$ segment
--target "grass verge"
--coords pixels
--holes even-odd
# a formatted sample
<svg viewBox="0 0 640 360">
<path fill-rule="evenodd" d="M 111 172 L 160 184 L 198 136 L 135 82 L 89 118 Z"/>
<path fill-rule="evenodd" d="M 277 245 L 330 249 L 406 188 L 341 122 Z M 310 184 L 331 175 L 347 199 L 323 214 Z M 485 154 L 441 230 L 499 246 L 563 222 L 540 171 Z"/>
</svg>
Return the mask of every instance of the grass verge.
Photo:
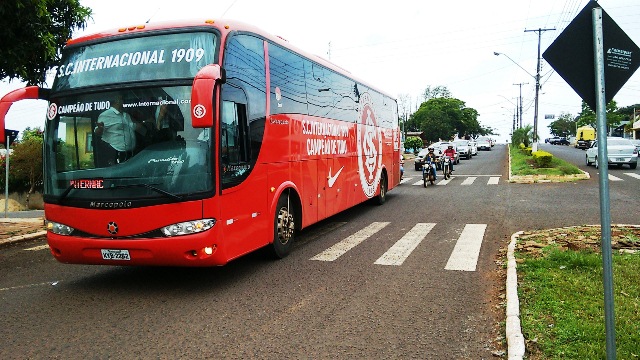
<svg viewBox="0 0 640 360">
<path fill-rule="evenodd" d="M 516 253 L 518 260 L 518 289 L 521 311 L 521 324 L 529 359 L 604 359 L 606 351 L 604 312 L 604 295 L 602 279 L 602 257 L 599 250 L 600 227 L 586 227 L 582 228 L 560 229 L 530 235 L 521 240 Z M 640 248 L 640 228 L 621 228 L 614 231 L 612 239 L 614 251 L 613 260 L 614 288 L 614 303 L 617 359 L 637 359 L 640 355 L 640 254 L 632 252 Z"/>
<path fill-rule="evenodd" d="M 511 174 L 517 176 L 533 175 L 556 176 L 582 174 L 582 172 L 579 168 L 572 164 L 554 156 L 551 163 L 551 166 L 546 168 L 539 168 L 535 166 L 532 156 L 526 154 L 517 147 L 512 146 L 510 150 L 511 162 Z"/>
</svg>

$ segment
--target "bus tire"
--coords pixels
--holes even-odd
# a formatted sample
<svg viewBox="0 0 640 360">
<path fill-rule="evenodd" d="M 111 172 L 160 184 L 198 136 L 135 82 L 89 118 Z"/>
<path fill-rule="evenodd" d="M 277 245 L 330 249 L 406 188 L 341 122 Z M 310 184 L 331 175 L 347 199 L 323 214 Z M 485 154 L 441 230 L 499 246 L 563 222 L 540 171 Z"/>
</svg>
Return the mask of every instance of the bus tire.
<svg viewBox="0 0 640 360">
<path fill-rule="evenodd" d="M 274 218 L 274 236 L 271 248 L 273 256 L 278 259 L 281 259 L 285 257 L 290 253 L 294 239 L 295 229 L 295 214 L 293 205 L 289 199 L 289 196 L 283 194 L 278 201 Z"/>
<path fill-rule="evenodd" d="M 379 193 L 376 197 L 374 202 L 378 205 L 382 205 L 386 202 L 388 186 L 387 185 L 387 179 L 385 175 L 386 174 L 382 174 L 380 179 L 379 186 Z"/>
</svg>

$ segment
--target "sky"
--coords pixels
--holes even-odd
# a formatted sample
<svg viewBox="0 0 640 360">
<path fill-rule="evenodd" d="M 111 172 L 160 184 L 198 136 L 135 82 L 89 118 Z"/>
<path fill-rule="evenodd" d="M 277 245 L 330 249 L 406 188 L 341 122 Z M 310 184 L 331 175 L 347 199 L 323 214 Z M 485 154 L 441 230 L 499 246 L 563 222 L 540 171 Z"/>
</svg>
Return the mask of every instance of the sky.
<svg viewBox="0 0 640 360">
<path fill-rule="evenodd" d="M 168 1 L 79 0 L 94 12 L 85 29 L 74 31 L 74 37 L 108 29 L 161 21 L 187 19 L 231 19 L 249 23 L 288 40 L 292 44 L 306 51 L 326 58 L 370 84 L 399 99 L 410 99 L 399 103 L 400 112 L 413 113 L 423 100 L 422 95 L 426 87 L 445 86 L 457 98 L 478 111 L 480 125 L 494 129 L 500 142 L 506 141 L 511 131 L 516 106 L 522 89 L 523 125 L 533 125 L 538 43 L 538 33 L 524 30 L 555 29 L 541 32 L 540 45 L 542 54 L 589 0 L 459 0 L 437 1 L 397 0 L 392 2 L 376 0 L 329 0 L 309 2 L 302 0 L 266 1 L 262 0 Z M 538 128 L 539 138 L 549 137 L 548 125 L 554 120 L 544 118 L 552 114 L 557 119 L 562 113 L 578 115 L 581 109 L 581 99 L 565 81 L 541 58 Z M 600 0 L 599 4 L 636 44 L 640 44 L 640 0 Z M 43 127 L 47 105 L 45 101 L 30 100 L 15 104 L 7 115 L 6 128 L 21 130 L 27 127 Z M 640 71 L 636 71 L 614 98 L 620 108 L 640 103 Z M 21 82 L 2 80 L 0 84 L 0 96 L 25 85 Z"/>
</svg>

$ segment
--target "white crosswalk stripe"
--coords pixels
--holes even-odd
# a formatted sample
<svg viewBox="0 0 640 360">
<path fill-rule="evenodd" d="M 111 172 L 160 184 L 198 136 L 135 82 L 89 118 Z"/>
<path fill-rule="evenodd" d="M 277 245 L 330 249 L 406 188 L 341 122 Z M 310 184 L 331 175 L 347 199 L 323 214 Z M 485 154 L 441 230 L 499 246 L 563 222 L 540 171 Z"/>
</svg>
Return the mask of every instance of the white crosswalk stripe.
<svg viewBox="0 0 640 360">
<path fill-rule="evenodd" d="M 478 178 L 476 177 L 467 177 L 462 183 L 461 185 L 469 185 L 473 184 L 473 182 Z"/>
<path fill-rule="evenodd" d="M 446 270 L 475 271 L 483 238 L 487 225 L 485 224 L 467 224 L 459 238 L 453 251 L 445 267 Z"/>
<path fill-rule="evenodd" d="M 622 179 L 613 175 L 610 174 L 608 175 L 609 181 L 623 181 Z"/>
<path fill-rule="evenodd" d="M 357 232 L 310 259 L 312 260 L 325 261 L 334 261 L 347 252 L 364 241 L 365 240 L 379 231 L 389 224 L 389 222 L 375 222 Z"/>
<path fill-rule="evenodd" d="M 418 223 L 375 262 L 378 265 L 393 265 L 397 266 L 402 265 L 403 262 L 420 243 L 433 228 L 437 224 L 433 223 Z"/>
<path fill-rule="evenodd" d="M 456 184 L 459 185 L 468 186 L 474 184 L 479 177 L 485 177 L 486 175 L 475 176 L 467 175 L 460 175 L 454 176 L 447 180 L 443 180 L 441 176 L 436 180 L 436 184 L 442 186 L 447 185 L 457 178 L 460 179 L 465 179 L 460 183 L 458 182 L 450 184 L 452 185 Z M 423 181 L 421 177 L 410 177 L 404 178 L 401 182 L 402 184 L 409 183 L 413 186 L 423 186 Z M 486 185 L 498 185 L 500 181 L 500 176 L 488 176 L 489 178 Z"/>
<path fill-rule="evenodd" d="M 451 253 L 444 269 L 455 271 L 476 271 L 481 247 L 485 235 L 487 224 L 466 224 Z M 373 265 L 401 266 L 405 261 L 423 241 L 437 224 L 433 223 L 417 223 L 375 261 Z M 329 262 L 335 261 L 343 255 L 374 235 L 391 223 L 388 222 L 374 222 L 311 258 L 310 260 Z"/>
<path fill-rule="evenodd" d="M 626 175 L 632 177 L 636 179 L 640 179 L 640 174 L 632 173 L 623 173 Z"/>
</svg>

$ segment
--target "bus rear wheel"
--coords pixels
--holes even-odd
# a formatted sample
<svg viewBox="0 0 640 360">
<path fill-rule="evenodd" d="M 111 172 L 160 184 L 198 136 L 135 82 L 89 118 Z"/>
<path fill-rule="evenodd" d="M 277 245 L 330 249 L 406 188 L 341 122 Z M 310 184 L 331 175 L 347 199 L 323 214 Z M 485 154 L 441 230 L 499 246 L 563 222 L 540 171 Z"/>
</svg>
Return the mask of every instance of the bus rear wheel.
<svg viewBox="0 0 640 360">
<path fill-rule="evenodd" d="M 375 197 L 376 201 L 375 200 L 376 204 L 381 205 L 385 203 L 386 201 L 388 187 L 387 186 L 387 180 L 386 176 L 382 173 L 379 183 L 379 195 Z"/>
<path fill-rule="evenodd" d="M 278 202 L 275 213 L 274 222 L 274 237 L 272 245 L 272 253 L 277 258 L 284 258 L 290 253 L 294 239 L 295 227 L 295 220 L 293 208 L 288 196 L 281 196 Z"/>
</svg>

